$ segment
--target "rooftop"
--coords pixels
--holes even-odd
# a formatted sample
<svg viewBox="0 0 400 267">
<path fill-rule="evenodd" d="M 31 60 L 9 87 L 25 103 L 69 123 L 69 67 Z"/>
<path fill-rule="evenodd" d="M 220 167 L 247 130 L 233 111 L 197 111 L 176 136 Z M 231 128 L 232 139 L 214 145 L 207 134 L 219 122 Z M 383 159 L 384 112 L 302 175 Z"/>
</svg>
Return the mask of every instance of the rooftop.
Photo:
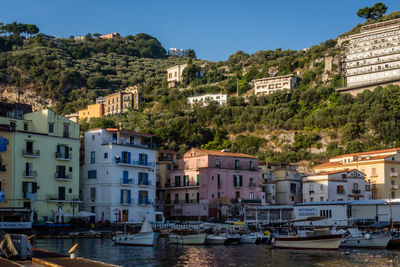
<svg viewBox="0 0 400 267">
<path fill-rule="evenodd" d="M 341 170 L 337 170 L 333 171 L 323 172 L 317 174 L 307 175 L 310 176 L 317 176 L 324 175 L 335 174 L 343 172 L 348 172 L 346 173 L 354 171 L 357 169 L 343 169 Z"/>
<path fill-rule="evenodd" d="M 360 200 L 340 201 L 328 201 L 318 202 L 298 203 L 293 205 L 296 206 L 300 206 L 319 205 L 383 205 L 391 203 L 396 205 L 400 204 L 400 199 L 391 199 L 393 200 L 385 199 L 379 199 L 375 200 Z"/>
<path fill-rule="evenodd" d="M 400 150 L 400 148 L 391 148 L 393 149 L 375 150 L 377 151 L 362 152 L 356 153 L 346 154 L 331 158 L 332 159 L 347 157 L 361 155 L 359 156 L 364 155 L 379 154 L 383 153 L 396 152 Z"/>
<path fill-rule="evenodd" d="M 151 137 L 155 136 L 152 134 L 136 132 L 135 131 L 120 129 L 122 130 L 115 128 L 105 128 L 104 130 L 108 132 L 117 132 L 129 134 L 136 135 Z M 87 130 L 88 132 L 93 131 L 102 130 L 102 128 L 92 128 Z"/>
<path fill-rule="evenodd" d="M 191 149 L 191 150 L 185 153 L 185 157 L 192 156 L 199 156 L 210 155 L 214 156 L 233 157 L 252 158 L 254 158 L 255 160 L 256 157 L 249 155 L 241 153 L 236 153 L 220 151 L 213 150 L 209 150 L 194 148 Z"/>
</svg>

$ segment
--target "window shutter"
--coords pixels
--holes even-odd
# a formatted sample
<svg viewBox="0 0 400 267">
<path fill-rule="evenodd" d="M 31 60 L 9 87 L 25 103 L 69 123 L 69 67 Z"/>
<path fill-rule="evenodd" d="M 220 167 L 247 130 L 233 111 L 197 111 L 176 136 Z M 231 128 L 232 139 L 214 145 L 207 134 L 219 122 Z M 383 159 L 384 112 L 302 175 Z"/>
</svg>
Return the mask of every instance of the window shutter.
<svg viewBox="0 0 400 267">
<path fill-rule="evenodd" d="M 123 171 L 123 183 L 125 184 L 129 183 L 129 177 L 128 179 L 129 174 L 128 171 Z"/>
<path fill-rule="evenodd" d="M 138 184 L 142 183 L 141 182 L 141 178 L 142 176 L 140 171 L 138 174 Z"/>
<path fill-rule="evenodd" d="M 243 186 L 242 176 L 240 174 L 239 179 L 239 185 L 240 187 Z"/>
<path fill-rule="evenodd" d="M 146 154 L 144 154 L 145 160 L 145 165 L 149 164 L 148 163 L 148 155 Z"/>
<path fill-rule="evenodd" d="M 199 176 L 201 175 L 197 174 L 197 185 L 199 185 Z"/>
<path fill-rule="evenodd" d="M 145 173 L 145 182 L 148 183 L 148 173 Z"/>
<path fill-rule="evenodd" d="M 236 181 L 236 177 L 237 176 L 233 175 L 233 183 L 235 188 L 237 185 Z"/>
<path fill-rule="evenodd" d="M 126 153 L 128 154 L 128 163 L 131 163 L 131 153 L 130 152 Z"/>
<path fill-rule="evenodd" d="M 123 191 L 121 188 L 120 202 L 122 205 L 123 201 Z"/>
<path fill-rule="evenodd" d="M 38 183 L 34 182 L 32 184 L 32 193 L 37 193 L 37 184 Z"/>
<path fill-rule="evenodd" d="M 128 190 L 128 204 L 131 204 L 131 190 Z"/>
<path fill-rule="evenodd" d="M 141 191 L 139 191 L 138 194 L 138 200 L 140 204 L 142 200 L 141 195 Z"/>
</svg>

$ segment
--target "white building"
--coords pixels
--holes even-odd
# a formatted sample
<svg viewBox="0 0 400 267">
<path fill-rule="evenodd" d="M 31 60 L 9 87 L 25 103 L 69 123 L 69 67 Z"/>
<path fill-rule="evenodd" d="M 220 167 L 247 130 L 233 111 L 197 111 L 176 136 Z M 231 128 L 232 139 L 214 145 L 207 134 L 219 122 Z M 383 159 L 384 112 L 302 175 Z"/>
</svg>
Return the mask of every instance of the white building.
<svg viewBox="0 0 400 267">
<path fill-rule="evenodd" d="M 293 75 L 284 75 L 286 76 L 281 76 L 264 78 L 253 80 L 252 82 L 254 86 L 255 90 L 255 95 L 264 95 L 273 93 L 280 90 L 292 90 L 296 85 L 297 81 L 297 77 Z"/>
<path fill-rule="evenodd" d="M 167 69 L 167 76 L 168 88 L 170 88 L 176 86 L 178 82 L 179 83 L 182 82 L 183 78 L 182 74 L 184 69 L 187 67 L 187 64 L 182 64 L 184 65 L 178 65 L 171 67 Z"/>
<path fill-rule="evenodd" d="M 170 48 L 168 52 L 169 57 L 170 56 L 187 57 L 188 53 L 188 51 L 183 49 L 174 48 Z"/>
<path fill-rule="evenodd" d="M 366 25 L 361 27 L 360 33 L 338 38 L 338 44 L 345 44 L 345 49 L 342 61 L 342 67 L 347 81 L 347 90 L 361 88 L 356 92 L 361 92 L 363 88 L 375 88 L 377 85 L 391 83 L 400 81 L 400 18 L 388 21 Z M 345 91 L 346 88 L 342 88 L 338 91 Z"/>
<path fill-rule="evenodd" d="M 384 222 L 389 222 L 392 214 L 393 222 L 400 222 L 400 199 L 388 200 L 383 199 L 379 200 L 363 200 L 341 201 L 330 201 L 294 204 L 294 215 L 295 219 L 303 219 L 309 217 L 318 216 L 325 217 L 325 220 L 311 222 L 314 226 L 353 226 L 354 223 L 362 225 L 367 225 L 377 221 Z M 310 222 L 296 222 L 295 225 L 300 226 L 302 225 L 309 226 Z"/>
<path fill-rule="evenodd" d="M 85 141 L 84 164 L 81 168 L 81 186 L 84 209 L 96 213 L 96 221 L 100 221 L 104 212 L 104 219 L 113 222 L 118 221 L 120 216 L 122 222 L 137 222 L 142 221 L 147 217 L 149 221 L 154 221 L 154 203 L 156 188 L 156 151 L 155 146 L 152 142 L 153 135 L 124 130 L 112 129 L 92 129 L 85 132 Z"/>
<path fill-rule="evenodd" d="M 199 104 L 203 106 L 205 106 L 209 104 L 207 103 L 214 102 L 215 102 L 220 105 L 225 105 L 227 101 L 227 94 L 207 94 L 199 96 L 188 97 L 188 101 L 191 106 L 192 106 L 195 104 Z"/>
<path fill-rule="evenodd" d="M 326 172 L 306 176 L 303 180 L 303 202 L 328 201 L 360 200 L 371 199 L 370 183 L 365 181 L 365 174 L 355 169 L 348 169 L 346 170 L 342 170 Z"/>
</svg>

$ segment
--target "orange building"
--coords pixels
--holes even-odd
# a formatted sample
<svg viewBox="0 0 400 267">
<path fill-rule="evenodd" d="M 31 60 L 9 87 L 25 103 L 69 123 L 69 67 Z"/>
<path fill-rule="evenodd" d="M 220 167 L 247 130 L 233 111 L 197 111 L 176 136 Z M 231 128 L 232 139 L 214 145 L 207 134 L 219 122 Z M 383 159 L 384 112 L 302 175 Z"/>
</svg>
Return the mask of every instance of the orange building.
<svg viewBox="0 0 400 267">
<path fill-rule="evenodd" d="M 104 105 L 102 104 L 91 104 L 93 105 L 88 105 L 87 108 L 79 110 L 78 112 L 79 116 L 79 121 L 86 120 L 86 119 L 89 120 L 92 118 L 99 118 L 103 116 L 104 114 Z"/>
<path fill-rule="evenodd" d="M 113 33 L 112 33 L 100 36 L 100 38 L 105 39 L 117 39 L 121 38 L 120 34 L 116 32 L 115 32 Z"/>
</svg>

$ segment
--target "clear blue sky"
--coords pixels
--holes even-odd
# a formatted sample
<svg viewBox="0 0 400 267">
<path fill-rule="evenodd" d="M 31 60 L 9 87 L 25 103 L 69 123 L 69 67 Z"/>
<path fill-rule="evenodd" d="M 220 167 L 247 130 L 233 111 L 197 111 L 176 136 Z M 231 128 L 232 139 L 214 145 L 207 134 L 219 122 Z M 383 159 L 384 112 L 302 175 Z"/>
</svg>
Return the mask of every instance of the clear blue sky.
<svg viewBox="0 0 400 267">
<path fill-rule="evenodd" d="M 158 0 L 64 0 L 2 0 L 2 10 L 0 16 L 0 22 L 7 23 L 15 21 L 25 23 L 35 24 L 40 28 L 41 32 L 59 37 L 67 37 L 71 35 L 81 35 L 98 32 L 104 34 L 112 32 L 118 32 L 124 35 L 144 32 L 157 38 L 167 50 L 171 47 L 194 49 L 199 58 L 216 61 L 227 59 L 229 55 L 239 50 L 251 53 L 261 50 L 281 48 L 286 49 L 301 49 L 336 37 L 364 20 L 357 17 L 356 13 L 359 8 L 372 5 L 379 0 L 280 0 L 276 1 L 264 0 L 168 0 L 164 1 Z M 382 0 L 389 7 L 387 13 L 400 10 L 400 0 Z"/>
</svg>

